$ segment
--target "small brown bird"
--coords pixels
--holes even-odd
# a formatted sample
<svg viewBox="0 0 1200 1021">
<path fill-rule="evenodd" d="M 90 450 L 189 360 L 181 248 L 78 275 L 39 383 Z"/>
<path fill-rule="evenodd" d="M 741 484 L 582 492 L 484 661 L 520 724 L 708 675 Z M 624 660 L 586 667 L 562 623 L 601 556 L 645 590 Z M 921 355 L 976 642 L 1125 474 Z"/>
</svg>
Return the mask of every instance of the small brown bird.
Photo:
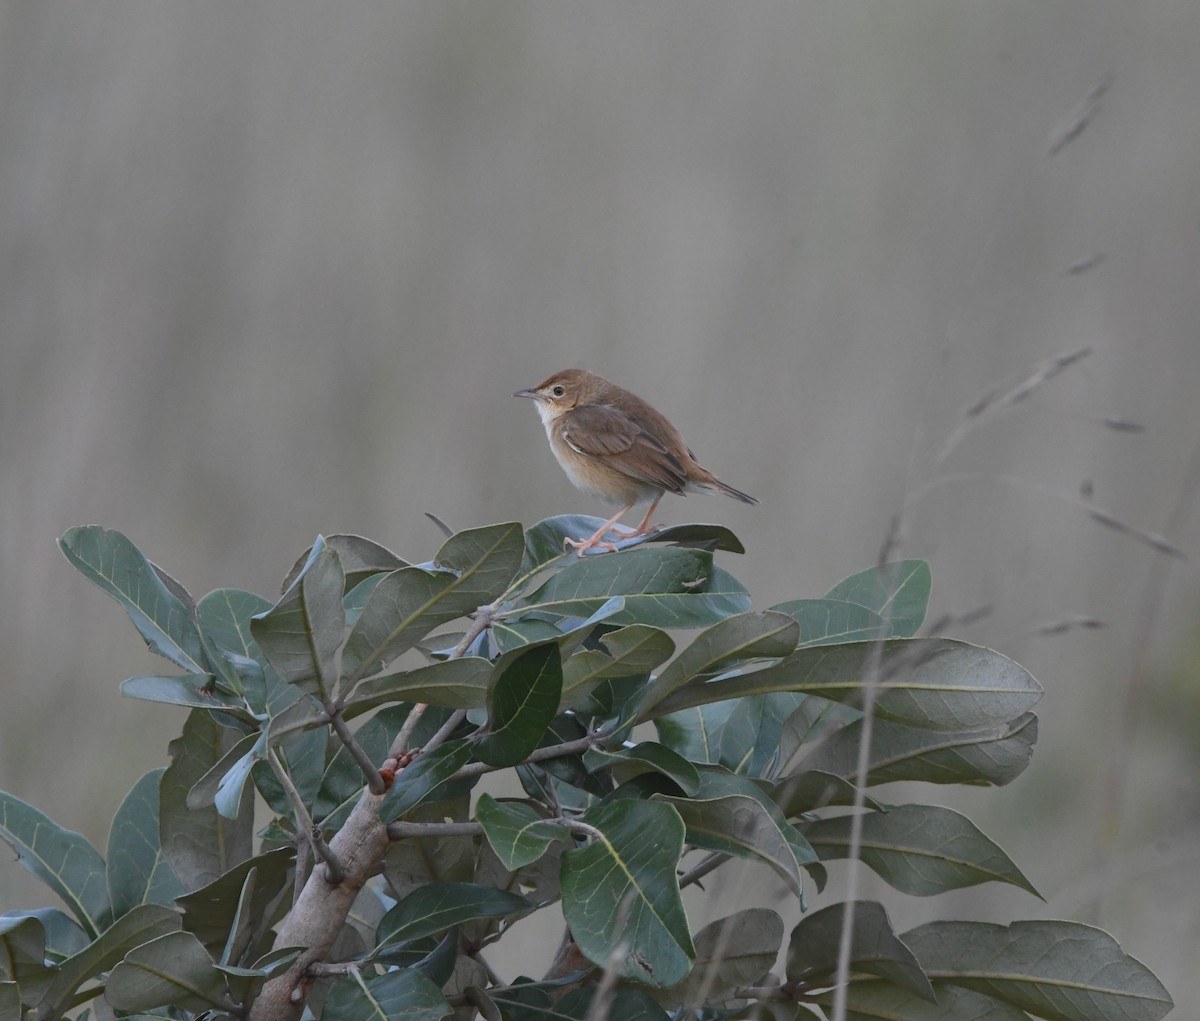
<svg viewBox="0 0 1200 1021">
<path fill-rule="evenodd" d="M 556 459 L 576 488 L 624 506 L 589 538 L 564 540 L 581 555 L 595 547 L 615 552 L 616 546 L 602 539 L 616 524 L 619 518 L 641 500 L 652 499 L 644 519 L 635 530 L 621 533 L 621 538 L 632 538 L 657 530 L 648 523 L 665 491 L 681 494 L 698 489 L 722 493 L 752 505 L 758 500 L 724 483 L 698 463 L 678 430 L 661 414 L 638 396 L 592 373 L 578 369 L 567 369 L 551 376 L 536 387 L 515 392 L 514 396 L 534 399 Z"/>
</svg>

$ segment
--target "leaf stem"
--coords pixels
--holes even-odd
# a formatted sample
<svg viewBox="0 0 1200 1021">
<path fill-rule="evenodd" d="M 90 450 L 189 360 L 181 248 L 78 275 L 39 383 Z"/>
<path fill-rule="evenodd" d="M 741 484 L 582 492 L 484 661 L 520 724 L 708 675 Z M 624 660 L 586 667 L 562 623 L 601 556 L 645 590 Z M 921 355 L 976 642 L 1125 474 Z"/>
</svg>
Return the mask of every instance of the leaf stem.
<svg viewBox="0 0 1200 1021">
<path fill-rule="evenodd" d="M 273 772 L 283 788 L 292 806 L 298 826 L 308 834 L 310 844 L 315 854 L 319 855 L 326 864 L 326 881 L 331 885 L 339 885 L 346 876 L 342 864 L 322 836 L 319 827 L 315 824 L 282 761 L 274 748 L 268 748 L 267 758 Z"/>
</svg>

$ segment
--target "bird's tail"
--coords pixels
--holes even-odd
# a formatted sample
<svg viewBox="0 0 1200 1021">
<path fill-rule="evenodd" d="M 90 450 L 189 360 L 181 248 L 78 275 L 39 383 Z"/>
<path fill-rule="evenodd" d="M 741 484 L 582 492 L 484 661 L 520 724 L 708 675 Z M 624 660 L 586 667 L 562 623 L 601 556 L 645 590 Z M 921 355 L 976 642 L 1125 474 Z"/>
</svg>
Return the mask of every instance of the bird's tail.
<svg viewBox="0 0 1200 1021">
<path fill-rule="evenodd" d="M 760 503 L 757 499 L 746 493 L 724 483 L 713 477 L 697 484 L 700 488 L 723 494 L 748 504 L 754 505 Z"/>
</svg>

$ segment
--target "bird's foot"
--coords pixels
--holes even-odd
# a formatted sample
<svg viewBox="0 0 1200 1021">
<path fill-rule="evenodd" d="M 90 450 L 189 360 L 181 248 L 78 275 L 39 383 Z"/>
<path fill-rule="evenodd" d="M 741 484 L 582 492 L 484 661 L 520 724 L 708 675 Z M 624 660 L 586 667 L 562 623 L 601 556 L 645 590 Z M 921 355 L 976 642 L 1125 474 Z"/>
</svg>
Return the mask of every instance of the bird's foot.
<svg viewBox="0 0 1200 1021">
<path fill-rule="evenodd" d="M 604 530 L 586 539 L 576 540 L 568 537 L 563 540 L 564 551 L 569 547 L 574 548 L 578 556 L 582 557 L 588 549 L 599 549 L 609 552 L 617 552 L 617 547 L 612 543 L 603 541 Z"/>
</svg>

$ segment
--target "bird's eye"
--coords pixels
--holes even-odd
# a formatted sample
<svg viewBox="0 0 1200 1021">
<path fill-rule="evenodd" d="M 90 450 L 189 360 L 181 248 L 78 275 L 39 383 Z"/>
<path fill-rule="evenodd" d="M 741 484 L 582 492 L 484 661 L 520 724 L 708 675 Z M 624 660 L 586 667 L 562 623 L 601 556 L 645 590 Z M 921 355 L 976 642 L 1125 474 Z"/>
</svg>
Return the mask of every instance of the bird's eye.
<svg viewBox="0 0 1200 1021">
<path fill-rule="evenodd" d="M 552 388 L 552 392 L 553 396 L 558 397 L 564 396 L 565 392 L 565 388 L 561 385 L 557 385 Z"/>
</svg>

